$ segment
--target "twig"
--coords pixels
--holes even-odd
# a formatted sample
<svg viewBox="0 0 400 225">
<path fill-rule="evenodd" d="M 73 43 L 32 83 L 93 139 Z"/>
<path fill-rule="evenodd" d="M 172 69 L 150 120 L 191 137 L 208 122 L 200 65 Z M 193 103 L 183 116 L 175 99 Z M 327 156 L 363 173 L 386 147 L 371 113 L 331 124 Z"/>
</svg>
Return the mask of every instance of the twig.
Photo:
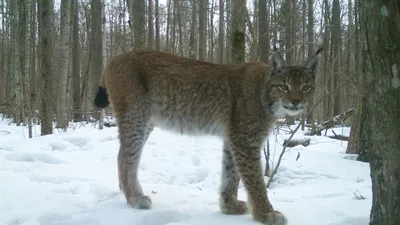
<svg viewBox="0 0 400 225">
<path fill-rule="evenodd" d="M 292 139 L 295 133 L 297 132 L 301 125 L 301 123 L 299 123 L 294 130 L 289 138 L 287 143 L 285 143 L 284 147 L 283 145 L 283 149 L 278 159 L 277 165 L 275 167 L 270 177 L 266 186 L 268 189 L 272 181 L 275 174 L 276 174 L 279 167 L 284 154 L 287 147 L 288 142 Z M 306 117 L 305 117 L 301 120 L 304 121 Z"/>
</svg>

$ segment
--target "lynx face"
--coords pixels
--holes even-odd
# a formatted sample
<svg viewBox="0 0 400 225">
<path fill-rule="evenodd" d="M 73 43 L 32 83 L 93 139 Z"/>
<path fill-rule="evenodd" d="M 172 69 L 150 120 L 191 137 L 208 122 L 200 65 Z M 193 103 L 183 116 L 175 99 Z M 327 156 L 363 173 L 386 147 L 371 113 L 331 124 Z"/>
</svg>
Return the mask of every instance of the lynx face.
<svg viewBox="0 0 400 225">
<path fill-rule="evenodd" d="M 270 83 L 271 87 L 271 97 L 275 100 L 272 106 L 272 110 L 275 116 L 286 116 L 284 115 L 295 116 L 301 114 L 309 102 L 311 102 L 315 91 L 315 75 L 316 59 L 312 58 L 302 66 L 286 66 L 284 61 L 279 52 L 276 52 L 273 56 L 272 60 L 271 81 Z"/>
</svg>

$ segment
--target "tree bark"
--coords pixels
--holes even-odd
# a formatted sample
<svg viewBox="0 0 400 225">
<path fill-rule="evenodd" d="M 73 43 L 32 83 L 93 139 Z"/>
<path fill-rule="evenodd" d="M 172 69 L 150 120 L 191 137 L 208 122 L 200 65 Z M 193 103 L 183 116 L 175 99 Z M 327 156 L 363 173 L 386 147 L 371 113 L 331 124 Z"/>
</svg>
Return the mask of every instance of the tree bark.
<svg viewBox="0 0 400 225">
<path fill-rule="evenodd" d="M 61 55 L 60 68 L 61 66 L 59 77 L 58 75 L 57 108 L 56 120 L 57 124 L 56 127 L 66 129 L 68 124 L 67 115 L 67 81 L 69 69 L 69 60 L 70 38 L 70 22 L 71 22 L 70 18 L 71 0 L 61 0 L 61 20 L 60 25 L 61 47 Z"/>
<path fill-rule="evenodd" d="M 159 51 L 160 49 L 161 51 L 160 44 L 160 23 L 159 6 L 159 0 L 155 0 L 155 30 L 156 28 L 155 35 L 155 49 Z"/>
<path fill-rule="evenodd" d="M 232 20 L 232 28 L 231 39 L 232 53 L 233 63 L 237 64 L 242 63 L 245 61 L 245 14 L 246 0 L 238 0 L 234 2 L 233 1 Z"/>
<path fill-rule="evenodd" d="M 102 72 L 103 65 L 102 48 L 102 13 L 101 15 L 102 9 L 102 0 L 91 0 L 91 28 L 90 37 L 91 35 L 90 42 L 90 51 L 92 55 L 89 60 L 90 60 L 90 75 L 92 87 L 91 88 L 90 99 L 94 98 L 95 91 L 97 90 L 97 85 Z"/>
<path fill-rule="evenodd" d="M 332 11 L 332 20 L 331 27 L 332 25 L 331 40 L 331 61 L 333 69 L 333 85 L 332 89 L 334 89 L 338 86 L 341 79 L 340 66 L 341 68 L 341 50 L 342 46 L 341 35 L 340 10 L 340 0 L 333 0 Z M 333 115 L 337 115 L 341 110 L 341 94 L 338 90 L 333 96 Z"/>
<path fill-rule="evenodd" d="M 203 60 L 203 62 L 206 58 L 206 32 L 207 34 L 206 12 L 207 0 L 199 0 L 199 51 L 198 49 L 199 56 L 199 60 Z"/>
<path fill-rule="evenodd" d="M 53 0 L 38 0 L 39 24 L 39 36 L 40 68 L 41 80 L 42 84 L 41 89 L 41 107 L 40 111 L 41 127 L 41 135 L 52 134 L 52 94 L 53 80 L 52 82 L 53 74 L 52 66 L 53 39 L 52 37 L 53 29 Z"/>
<path fill-rule="evenodd" d="M 189 42 L 189 49 L 190 47 L 189 54 L 189 58 L 194 59 L 196 59 L 196 40 L 195 36 L 196 26 L 197 25 L 196 21 L 197 13 L 197 9 L 196 4 L 197 6 L 197 0 L 192 0 L 192 17 L 190 33 Z"/>
<path fill-rule="evenodd" d="M 372 183 L 373 202 L 370 217 L 370 225 L 400 225 L 400 125 L 400 46 L 400 3 L 396 1 L 377 0 L 366 3 L 360 4 L 360 12 L 361 30 L 363 38 L 363 71 L 365 74 L 365 102 L 361 130 L 361 148 L 370 155 L 368 158 L 370 163 Z"/>
<path fill-rule="evenodd" d="M 263 62 L 268 64 L 269 60 L 269 54 L 270 46 L 269 39 L 270 41 L 269 32 L 270 34 L 269 27 L 268 15 L 267 4 L 267 0 L 259 0 L 258 3 L 258 7 L 259 27 L 259 38 L 258 36 L 259 41 L 260 55 L 260 60 Z"/>
<path fill-rule="evenodd" d="M 308 18 L 307 27 L 307 50 L 308 58 L 310 58 L 314 53 L 314 47 L 313 49 L 314 43 L 314 9 L 313 11 L 314 5 L 314 0 L 308 0 L 308 10 L 307 14 Z M 311 110 L 307 110 L 307 115 L 306 122 L 310 124 L 314 122 L 313 116 L 313 112 Z M 312 99 L 311 104 L 310 103 L 307 107 L 307 109 L 310 109 L 312 107 L 314 100 L 315 99 Z"/>
<path fill-rule="evenodd" d="M 154 47 L 154 34 L 153 17 L 153 2 L 152 0 L 148 0 L 148 37 L 147 41 L 148 45 L 148 48 L 153 49 Z"/>
<path fill-rule="evenodd" d="M 71 8 L 73 21 L 72 24 L 72 56 L 71 68 L 72 78 L 73 84 L 72 82 L 73 96 L 73 118 L 74 122 L 82 121 L 81 100 L 80 92 L 81 90 L 81 85 L 80 66 L 80 62 L 79 39 L 79 32 L 78 9 L 78 1 L 72 1 Z"/>
<path fill-rule="evenodd" d="M 219 64 L 223 64 L 224 60 L 224 21 L 224 0 L 219 0 L 219 24 L 218 43 L 218 62 Z"/>
</svg>

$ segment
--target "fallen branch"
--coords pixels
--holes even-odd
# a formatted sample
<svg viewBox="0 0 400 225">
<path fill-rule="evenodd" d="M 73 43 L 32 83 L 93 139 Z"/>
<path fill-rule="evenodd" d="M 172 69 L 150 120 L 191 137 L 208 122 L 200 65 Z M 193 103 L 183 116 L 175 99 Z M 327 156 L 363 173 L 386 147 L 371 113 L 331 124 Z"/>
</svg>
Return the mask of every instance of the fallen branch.
<svg viewBox="0 0 400 225">
<path fill-rule="evenodd" d="M 294 147 L 300 145 L 304 146 L 305 147 L 309 145 L 311 139 L 306 138 L 304 139 L 297 139 L 287 140 L 289 139 L 284 140 L 283 145 L 287 145 L 287 147 Z"/>
<path fill-rule="evenodd" d="M 321 135 L 321 132 L 324 130 L 330 129 L 331 128 L 340 122 L 342 122 L 351 116 L 355 112 L 355 108 L 352 108 L 340 114 L 335 116 L 330 119 L 319 124 L 315 126 L 315 128 L 304 133 L 304 135 L 311 135 L 309 136 L 316 135 Z"/>
<path fill-rule="evenodd" d="M 335 139 L 344 141 L 348 141 L 349 137 L 348 136 L 344 136 L 339 134 L 336 134 L 332 129 L 332 134 L 333 132 L 334 136 L 326 136 L 333 139 Z"/>
</svg>

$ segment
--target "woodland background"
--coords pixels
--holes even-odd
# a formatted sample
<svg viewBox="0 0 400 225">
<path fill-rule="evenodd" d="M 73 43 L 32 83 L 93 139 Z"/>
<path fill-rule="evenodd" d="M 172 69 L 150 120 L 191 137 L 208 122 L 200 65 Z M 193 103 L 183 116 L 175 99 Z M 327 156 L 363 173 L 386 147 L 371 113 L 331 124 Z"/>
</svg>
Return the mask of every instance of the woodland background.
<svg viewBox="0 0 400 225">
<path fill-rule="evenodd" d="M 396 0 L 238 0 L 119 0 L 113 1 L 91 0 L 60 0 L 0 0 L 0 114 L 11 119 L 19 126 L 28 126 L 31 139 L 33 124 L 40 124 L 42 135 L 52 134 L 54 128 L 66 129 L 71 121 L 86 123 L 99 121 L 99 129 L 103 128 L 103 117 L 110 111 L 98 110 L 92 104 L 102 70 L 110 57 L 141 47 L 155 49 L 195 59 L 216 63 L 241 63 L 247 61 L 258 60 L 268 63 L 272 48 L 275 44 L 284 54 L 288 64 L 298 64 L 314 53 L 318 47 L 325 46 L 318 68 L 317 89 L 314 101 L 307 115 L 303 115 L 304 127 L 309 127 L 314 134 L 321 135 L 320 131 L 336 124 L 352 125 L 346 153 L 357 153 L 359 160 L 368 161 L 371 169 L 373 200 L 370 225 L 398 225 L 400 221 L 400 138 L 400 2 Z M 292 124 L 301 118 L 286 117 L 285 123 Z M 288 145 L 284 144 L 282 155 Z"/>
<path fill-rule="evenodd" d="M 321 58 L 318 70 L 316 99 L 324 99 L 307 115 L 307 125 L 322 122 L 351 108 L 361 107 L 359 99 L 362 89 L 359 82 L 362 78 L 360 70 L 361 60 L 358 0 L 319 0 L 240 0 L 236 1 L 224 0 L 121 0 L 115 1 L 93 0 L 72 1 L 68 0 L 55 1 L 49 0 L 1 0 L 0 67 L 0 113 L 12 119 L 19 125 L 41 124 L 41 135 L 52 134 L 53 124 L 57 128 L 65 129 L 70 121 L 91 121 L 100 119 L 100 129 L 103 125 L 102 120 L 103 116 L 92 104 L 102 70 L 110 57 L 141 47 L 155 49 L 195 59 L 216 63 L 239 63 L 247 61 L 259 60 L 268 63 L 273 45 L 283 52 L 288 64 L 299 64 L 321 46 L 325 48 Z M 355 153 L 359 152 L 358 141 L 349 145 L 348 152 Z M 346 124 L 360 124 L 360 115 L 347 120 Z M 359 134 L 358 129 L 353 129 L 351 137 L 358 140 Z M 286 117 L 287 122 L 293 125 L 295 118 Z"/>
</svg>

